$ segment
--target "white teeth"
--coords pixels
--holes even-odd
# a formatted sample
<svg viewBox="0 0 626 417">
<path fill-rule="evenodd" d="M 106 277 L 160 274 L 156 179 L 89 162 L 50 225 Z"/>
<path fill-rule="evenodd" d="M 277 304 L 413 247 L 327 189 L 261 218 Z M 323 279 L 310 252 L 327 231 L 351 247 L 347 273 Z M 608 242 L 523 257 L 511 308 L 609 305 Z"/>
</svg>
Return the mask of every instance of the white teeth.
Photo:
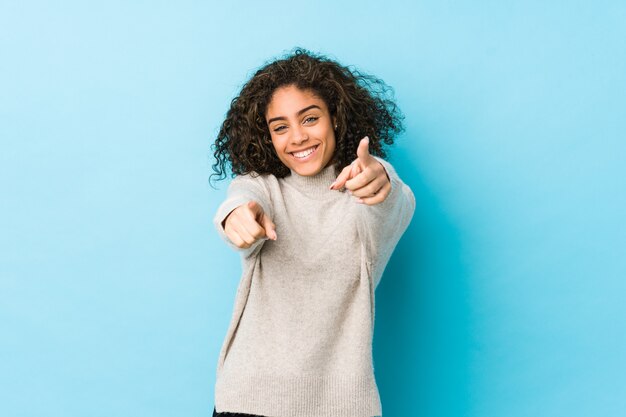
<svg viewBox="0 0 626 417">
<path fill-rule="evenodd" d="M 300 152 L 296 152 L 292 153 L 295 157 L 299 158 L 303 158 L 307 156 L 312 153 L 315 149 L 315 147 L 312 147 L 308 149 Z"/>
</svg>

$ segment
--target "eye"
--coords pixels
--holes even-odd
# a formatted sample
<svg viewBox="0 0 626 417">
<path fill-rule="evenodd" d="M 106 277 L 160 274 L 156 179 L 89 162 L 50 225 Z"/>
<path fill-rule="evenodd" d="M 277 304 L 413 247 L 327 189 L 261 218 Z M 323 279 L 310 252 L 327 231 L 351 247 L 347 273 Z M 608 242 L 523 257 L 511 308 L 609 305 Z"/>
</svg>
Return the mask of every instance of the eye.
<svg viewBox="0 0 626 417">
<path fill-rule="evenodd" d="M 314 122 L 314 121 L 318 120 L 319 117 L 309 116 L 311 117 L 307 117 L 304 121 L 306 123 L 310 121 L 310 122 Z"/>
<path fill-rule="evenodd" d="M 273 129 L 273 131 L 278 132 L 283 131 L 281 130 L 285 130 L 283 129 L 287 127 L 283 125 L 282 125 L 280 126 L 279 126 Z"/>
</svg>

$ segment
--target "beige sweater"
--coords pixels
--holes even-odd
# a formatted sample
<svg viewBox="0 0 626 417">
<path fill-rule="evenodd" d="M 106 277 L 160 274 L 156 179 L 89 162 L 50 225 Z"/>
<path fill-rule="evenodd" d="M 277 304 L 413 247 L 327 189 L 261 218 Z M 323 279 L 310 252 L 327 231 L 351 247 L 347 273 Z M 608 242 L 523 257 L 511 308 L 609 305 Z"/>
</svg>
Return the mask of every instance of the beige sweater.
<svg viewBox="0 0 626 417">
<path fill-rule="evenodd" d="M 369 417 L 382 415 L 380 398 L 374 374 L 372 351 L 374 323 L 375 288 L 396 245 L 411 220 L 415 206 L 415 199 L 409 187 L 402 182 L 388 162 L 377 158 L 386 169 L 393 188 L 384 202 L 371 206 L 356 203 L 347 192 L 328 189 L 336 177 L 334 165 L 311 177 L 301 176 L 294 172 L 282 179 L 269 175 L 244 175 L 234 178 L 229 187 L 227 198 L 218 209 L 214 221 L 215 227 L 228 244 L 241 253 L 243 272 L 235 298 L 233 315 L 219 356 L 215 389 L 215 405 L 218 412 L 236 412 L 275 417 Z M 260 240 L 248 249 L 239 249 L 227 239 L 221 224 L 231 210 L 250 200 L 258 201 L 276 225 L 277 240 Z"/>
</svg>

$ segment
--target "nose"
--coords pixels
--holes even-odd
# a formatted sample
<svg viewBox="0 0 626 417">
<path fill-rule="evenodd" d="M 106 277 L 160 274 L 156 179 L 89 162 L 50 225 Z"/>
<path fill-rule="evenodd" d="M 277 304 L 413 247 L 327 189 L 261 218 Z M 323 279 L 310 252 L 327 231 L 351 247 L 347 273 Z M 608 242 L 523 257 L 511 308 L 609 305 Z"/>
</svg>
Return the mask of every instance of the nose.
<svg viewBox="0 0 626 417">
<path fill-rule="evenodd" d="M 293 136 L 292 134 L 292 143 L 296 145 L 300 145 L 302 143 L 306 142 L 309 138 L 308 139 L 308 135 L 302 128 L 292 129 Z"/>
</svg>

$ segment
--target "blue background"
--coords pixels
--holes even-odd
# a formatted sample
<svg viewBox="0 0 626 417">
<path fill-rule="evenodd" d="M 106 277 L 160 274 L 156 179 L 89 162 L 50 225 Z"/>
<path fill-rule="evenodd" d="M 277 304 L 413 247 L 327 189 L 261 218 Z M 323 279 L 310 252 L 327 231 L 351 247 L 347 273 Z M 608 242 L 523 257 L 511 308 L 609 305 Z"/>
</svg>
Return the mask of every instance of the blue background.
<svg viewBox="0 0 626 417">
<path fill-rule="evenodd" d="M 225 181 L 216 192 L 207 184 L 212 158 L 209 148 L 232 97 L 257 66 L 299 44 L 381 77 L 395 88 L 397 100 L 406 115 L 406 130 L 389 158 L 417 197 L 414 220 L 400 243 L 377 290 L 375 366 L 385 417 L 622 416 L 626 407 L 626 47 L 626 3 L 619 1 L 323 2 L 160 1 L 55 2 L 1 1 L 0 11 L 0 416 L 208 416 L 213 408 L 213 383 L 219 350 L 229 322 L 240 270 L 238 256 L 221 242 L 210 221 L 225 192 Z"/>
</svg>

